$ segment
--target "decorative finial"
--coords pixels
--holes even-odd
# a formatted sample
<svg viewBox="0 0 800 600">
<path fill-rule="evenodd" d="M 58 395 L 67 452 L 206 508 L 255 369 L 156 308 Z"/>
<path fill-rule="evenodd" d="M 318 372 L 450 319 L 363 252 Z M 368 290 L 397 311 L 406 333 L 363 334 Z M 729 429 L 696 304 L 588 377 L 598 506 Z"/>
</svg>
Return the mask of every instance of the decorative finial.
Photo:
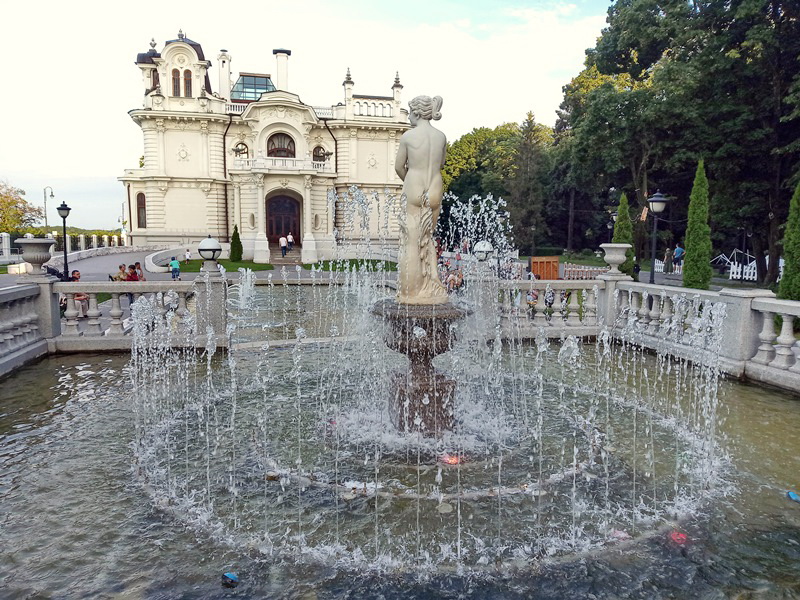
<svg viewBox="0 0 800 600">
<path fill-rule="evenodd" d="M 403 87 L 400 81 L 399 75 L 399 71 L 397 71 L 396 74 L 394 82 L 393 88 L 398 88 L 402 89 Z"/>
<path fill-rule="evenodd" d="M 155 38 L 151 38 L 151 42 L 149 44 L 151 48 L 151 49 L 155 50 L 156 44 L 156 43 L 154 39 Z"/>
<path fill-rule="evenodd" d="M 182 40 L 186 37 L 185 36 L 183 32 L 182 29 L 179 29 L 178 35 L 178 39 L 181 40 Z"/>
<path fill-rule="evenodd" d="M 349 67 L 347 69 L 346 77 L 343 83 L 344 84 L 352 84 L 354 83 L 351 77 L 351 75 Z"/>
</svg>

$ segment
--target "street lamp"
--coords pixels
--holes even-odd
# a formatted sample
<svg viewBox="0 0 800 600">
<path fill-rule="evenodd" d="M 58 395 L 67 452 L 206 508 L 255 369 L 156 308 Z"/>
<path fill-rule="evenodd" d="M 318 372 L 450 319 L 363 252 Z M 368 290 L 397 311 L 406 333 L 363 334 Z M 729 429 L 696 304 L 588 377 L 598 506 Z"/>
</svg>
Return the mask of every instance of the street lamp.
<svg viewBox="0 0 800 600">
<path fill-rule="evenodd" d="M 649 284 L 655 284 L 655 265 L 656 257 L 657 235 L 657 228 L 658 214 L 662 213 L 670 200 L 658 191 L 648 199 L 649 208 L 653 215 L 653 227 L 651 245 L 651 262 Z"/>
<path fill-rule="evenodd" d="M 220 243 L 209 235 L 206 239 L 202 240 L 198 246 L 198 252 L 204 260 L 203 270 L 212 273 L 220 273 L 215 260 L 220 256 L 222 249 Z"/>
<path fill-rule="evenodd" d="M 61 205 L 56 209 L 63 222 L 63 238 L 64 260 L 64 271 L 63 273 L 64 281 L 70 281 L 67 254 L 67 237 L 66 220 L 70 213 L 71 209 L 62 201 Z"/>
<path fill-rule="evenodd" d="M 606 226 L 609 231 L 609 243 L 611 243 L 613 234 L 614 223 L 613 221 L 609 221 Z"/>
<path fill-rule="evenodd" d="M 50 189 L 50 198 L 53 199 L 54 197 L 54 193 L 52 187 L 46 185 L 43 190 L 44 204 L 44 218 L 45 230 L 48 227 L 46 203 L 47 199 L 47 190 Z"/>
<path fill-rule="evenodd" d="M 485 240 L 477 242 L 473 250 L 475 255 L 478 260 L 482 262 L 486 261 L 489 256 L 493 251 L 491 243 Z"/>
</svg>

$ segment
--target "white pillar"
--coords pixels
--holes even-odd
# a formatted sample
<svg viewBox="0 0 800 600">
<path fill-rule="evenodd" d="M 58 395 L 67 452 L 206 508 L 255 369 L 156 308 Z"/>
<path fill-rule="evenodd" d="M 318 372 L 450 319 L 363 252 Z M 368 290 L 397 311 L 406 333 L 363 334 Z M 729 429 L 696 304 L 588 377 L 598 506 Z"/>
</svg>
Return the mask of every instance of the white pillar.
<svg viewBox="0 0 800 600">
<path fill-rule="evenodd" d="M 116 247 L 119 246 L 119 239 L 117 235 L 115 235 L 111 238 L 113 239 L 112 246 Z"/>
<path fill-rule="evenodd" d="M 158 158 L 158 174 L 163 176 L 165 173 L 165 130 L 166 128 L 164 119 L 156 119 L 157 138 Z"/>
<path fill-rule="evenodd" d="M 201 169 L 201 173 L 203 177 L 209 177 L 210 168 L 209 165 L 209 138 L 208 121 L 201 121 L 200 125 L 201 137 L 201 155 L 200 159 Z"/>
<path fill-rule="evenodd" d="M 97 248 L 98 246 L 98 236 L 95 234 L 94 233 L 91 237 L 92 243 L 92 248 Z"/>
<path fill-rule="evenodd" d="M 85 234 L 80 234 L 79 237 L 79 246 L 81 251 L 87 250 L 86 249 L 86 238 Z"/>
<path fill-rule="evenodd" d="M 71 235 L 67 234 L 64 241 L 67 252 L 68 253 L 72 252 L 72 244 Z"/>
<path fill-rule="evenodd" d="M 291 54 L 291 50 L 281 49 L 274 49 L 272 53 L 276 56 L 277 66 L 277 75 L 275 84 L 278 90 L 288 91 L 288 59 Z"/>
<path fill-rule="evenodd" d="M 253 262 L 265 264 L 269 263 L 270 257 L 269 243 L 266 234 L 265 205 L 264 190 L 263 186 L 264 178 L 264 174 L 258 174 L 254 176 L 256 181 L 257 219 L 257 226 L 258 228 L 254 245 L 254 255 Z"/>
<path fill-rule="evenodd" d="M 104 248 L 109 246 L 109 236 L 107 235 L 103 235 L 102 238 Z"/>
<path fill-rule="evenodd" d="M 234 192 L 234 207 L 233 222 L 238 228 L 240 236 L 242 235 L 241 212 L 241 186 L 238 182 L 233 184 Z"/>
<path fill-rule="evenodd" d="M 10 234 L 4 232 L 0 234 L 0 251 L 4 259 L 8 259 L 11 254 L 11 245 Z"/>
<path fill-rule="evenodd" d="M 313 185 L 311 176 L 307 175 L 304 178 L 303 207 L 301 241 L 302 242 L 301 253 L 301 259 L 303 263 L 314 263 L 318 261 L 317 252 L 316 241 L 313 234 L 311 199 L 311 190 Z"/>
<path fill-rule="evenodd" d="M 230 67 L 231 57 L 227 50 L 222 49 L 217 58 L 219 66 L 219 74 L 218 93 L 223 99 L 230 100 L 231 82 L 231 71 Z"/>
</svg>

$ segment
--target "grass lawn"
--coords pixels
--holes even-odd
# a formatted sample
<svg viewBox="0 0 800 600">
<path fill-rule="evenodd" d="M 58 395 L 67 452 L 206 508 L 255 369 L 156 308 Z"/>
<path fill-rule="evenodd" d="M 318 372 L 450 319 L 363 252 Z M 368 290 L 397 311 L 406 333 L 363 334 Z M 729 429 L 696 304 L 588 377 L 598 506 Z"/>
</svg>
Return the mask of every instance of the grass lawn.
<svg viewBox="0 0 800 600">
<path fill-rule="evenodd" d="M 381 264 L 384 271 L 397 271 L 397 263 L 375 259 L 348 259 L 350 260 L 323 261 L 313 264 L 303 264 L 303 268 L 310 270 L 312 266 L 318 269 L 321 267 L 323 271 L 341 271 L 350 270 L 354 268 L 360 270 L 364 267 L 370 271 L 378 271 Z"/>
<path fill-rule="evenodd" d="M 251 261 L 243 261 L 233 262 L 226 259 L 222 259 L 218 261 L 228 272 L 235 272 L 240 268 L 250 269 L 254 271 L 273 270 L 273 265 L 269 264 L 255 263 Z M 191 260 L 187 265 L 181 260 L 181 272 L 190 273 L 199 273 L 203 264 L 203 260 Z"/>
<path fill-rule="evenodd" d="M 6 274 L 8 273 L 7 266 L 5 265 L 0 265 L 0 274 Z"/>
</svg>

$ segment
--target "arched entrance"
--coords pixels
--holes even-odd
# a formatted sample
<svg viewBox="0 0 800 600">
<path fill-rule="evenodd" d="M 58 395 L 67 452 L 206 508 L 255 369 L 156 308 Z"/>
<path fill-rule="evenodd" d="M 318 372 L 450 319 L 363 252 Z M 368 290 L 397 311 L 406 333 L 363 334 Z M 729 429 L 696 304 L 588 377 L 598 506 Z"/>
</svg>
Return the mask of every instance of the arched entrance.
<svg viewBox="0 0 800 600">
<path fill-rule="evenodd" d="M 278 242 L 281 235 L 285 235 L 291 232 L 295 240 L 295 245 L 300 245 L 301 241 L 300 220 L 300 203 L 295 199 L 289 196 L 279 195 L 268 199 L 266 208 L 267 222 L 267 237 L 270 242 Z"/>
</svg>

